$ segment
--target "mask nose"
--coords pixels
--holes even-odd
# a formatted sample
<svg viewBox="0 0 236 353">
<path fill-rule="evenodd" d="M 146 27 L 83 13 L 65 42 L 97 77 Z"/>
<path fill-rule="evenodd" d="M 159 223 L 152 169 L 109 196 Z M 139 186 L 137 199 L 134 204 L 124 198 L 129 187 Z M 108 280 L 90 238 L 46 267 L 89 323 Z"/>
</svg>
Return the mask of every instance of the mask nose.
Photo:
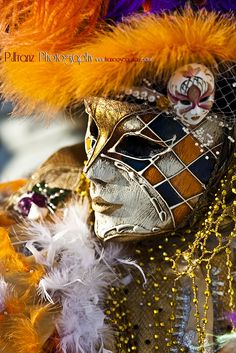
<svg viewBox="0 0 236 353">
<path fill-rule="evenodd" d="M 87 176 L 92 182 L 97 183 L 103 184 L 103 185 L 107 183 L 113 183 L 116 178 L 116 170 L 114 165 L 109 161 L 100 157 L 99 156 L 95 162 L 86 170 L 86 168 L 85 167 L 85 172 Z"/>
<path fill-rule="evenodd" d="M 201 118 L 199 117 L 204 117 L 206 113 L 205 112 L 203 109 L 197 106 L 196 105 L 195 109 L 193 109 L 189 112 L 191 117 L 196 117 Z"/>
</svg>

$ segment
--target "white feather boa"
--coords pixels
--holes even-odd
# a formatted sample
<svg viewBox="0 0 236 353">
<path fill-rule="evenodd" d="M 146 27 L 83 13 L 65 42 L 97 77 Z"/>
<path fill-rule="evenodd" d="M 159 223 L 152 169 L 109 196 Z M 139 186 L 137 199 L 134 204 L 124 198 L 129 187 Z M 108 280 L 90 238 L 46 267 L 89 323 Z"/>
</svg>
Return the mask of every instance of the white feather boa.
<svg viewBox="0 0 236 353">
<path fill-rule="evenodd" d="M 77 353 L 112 353 L 104 348 L 104 337 L 112 334 L 105 322 L 105 315 L 103 309 L 103 304 L 106 298 L 106 291 L 107 287 L 118 280 L 117 275 L 113 270 L 113 266 L 121 263 L 139 267 L 133 262 L 126 259 L 121 259 L 121 251 L 123 247 L 120 245 L 109 245 L 104 249 L 90 232 L 86 223 L 88 215 L 88 204 L 78 205 L 74 204 L 65 209 L 63 219 L 56 218 L 54 223 L 31 223 L 28 231 L 30 238 L 25 247 L 34 255 L 37 262 L 43 264 L 48 270 L 47 275 L 40 281 L 38 289 L 41 295 L 51 303 L 58 302 L 62 305 L 62 311 L 60 319 L 57 322 L 57 328 L 61 341 L 61 347 L 64 353 L 70 352 Z"/>
</svg>

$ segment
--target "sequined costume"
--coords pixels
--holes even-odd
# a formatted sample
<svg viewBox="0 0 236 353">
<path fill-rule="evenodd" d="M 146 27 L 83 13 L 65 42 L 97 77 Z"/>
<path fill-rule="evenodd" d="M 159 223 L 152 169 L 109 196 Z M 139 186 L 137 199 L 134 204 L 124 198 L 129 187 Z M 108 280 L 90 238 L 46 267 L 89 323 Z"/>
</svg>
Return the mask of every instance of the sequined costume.
<svg viewBox="0 0 236 353">
<path fill-rule="evenodd" d="M 82 101 L 89 120 L 84 144 L 64 148 L 51 157 L 27 180 L 0 185 L 1 198 L 0 221 L 0 348 L 3 353 L 51 352 L 76 353 L 178 352 L 205 353 L 236 351 L 235 280 L 235 196 L 236 192 L 235 159 L 235 81 L 236 41 L 235 20 L 231 11 L 236 5 L 206 2 L 171 2 L 158 5 L 153 1 L 130 2 L 128 8 L 121 2 L 103 1 L 70 3 L 38 0 L 2 2 L 1 36 L 4 58 L 1 64 L 1 94 L 16 101 L 16 110 L 30 114 L 34 109 L 52 116 L 60 109 L 73 105 L 81 107 Z M 122 15 L 133 14 L 130 18 L 120 23 Z M 107 24 L 116 18 L 118 24 Z"/>
</svg>

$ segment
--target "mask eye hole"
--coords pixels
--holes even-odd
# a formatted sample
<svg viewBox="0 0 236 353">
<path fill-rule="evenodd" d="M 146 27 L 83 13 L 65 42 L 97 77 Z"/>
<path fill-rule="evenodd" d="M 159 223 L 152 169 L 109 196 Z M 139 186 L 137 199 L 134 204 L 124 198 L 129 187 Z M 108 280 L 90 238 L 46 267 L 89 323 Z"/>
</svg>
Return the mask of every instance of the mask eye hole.
<svg viewBox="0 0 236 353">
<path fill-rule="evenodd" d="M 93 138 L 93 139 L 97 140 L 98 138 L 98 134 L 99 134 L 97 125 L 96 124 L 94 120 L 91 120 L 91 122 L 89 130 L 90 130 L 90 134 Z"/>
<path fill-rule="evenodd" d="M 130 135 L 126 135 L 116 147 L 116 151 L 130 157 L 142 159 L 148 159 L 165 150 L 167 148 L 160 144 L 139 136 Z"/>
<path fill-rule="evenodd" d="M 189 105 L 192 103 L 188 100 L 180 100 L 180 103 L 187 106 L 188 105 Z"/>
<path fill-rule="evenodd" d="M 85 144 L 87 155 L 89 156 L 92 152 L 96 144 L 98 138 L 99 132 L 98 128 L 95 122 L 92 118 L 91 115 L 89 118 L 87 130 L 85 140 Z"/>
<path fill-rule="evenodd" d="M 210 96 L 207 96 L 203 98 L 200 100 L 200 104 L 201 103 L 205 102 L 209 100 Z"/>
</svg>

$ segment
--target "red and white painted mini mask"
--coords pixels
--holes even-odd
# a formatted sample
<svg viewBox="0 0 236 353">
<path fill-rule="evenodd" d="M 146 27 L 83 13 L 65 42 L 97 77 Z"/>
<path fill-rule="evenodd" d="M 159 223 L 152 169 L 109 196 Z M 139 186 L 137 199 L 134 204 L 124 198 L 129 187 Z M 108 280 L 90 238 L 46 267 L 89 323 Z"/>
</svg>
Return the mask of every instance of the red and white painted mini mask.
<svg viewBox="0 0 236 353">
<path fill-rule="evenodd" d="M 188 126 L 195 126 L 199 124 L 210 111 L 214 103 L 215 83 L 213 74 L 208 68 L 201 64 L 192 63 L 184 66 L 178 69 L 170 78 L 168 85 L 168 97 L 174 111 L 184 124 Z"/>
</svg>

